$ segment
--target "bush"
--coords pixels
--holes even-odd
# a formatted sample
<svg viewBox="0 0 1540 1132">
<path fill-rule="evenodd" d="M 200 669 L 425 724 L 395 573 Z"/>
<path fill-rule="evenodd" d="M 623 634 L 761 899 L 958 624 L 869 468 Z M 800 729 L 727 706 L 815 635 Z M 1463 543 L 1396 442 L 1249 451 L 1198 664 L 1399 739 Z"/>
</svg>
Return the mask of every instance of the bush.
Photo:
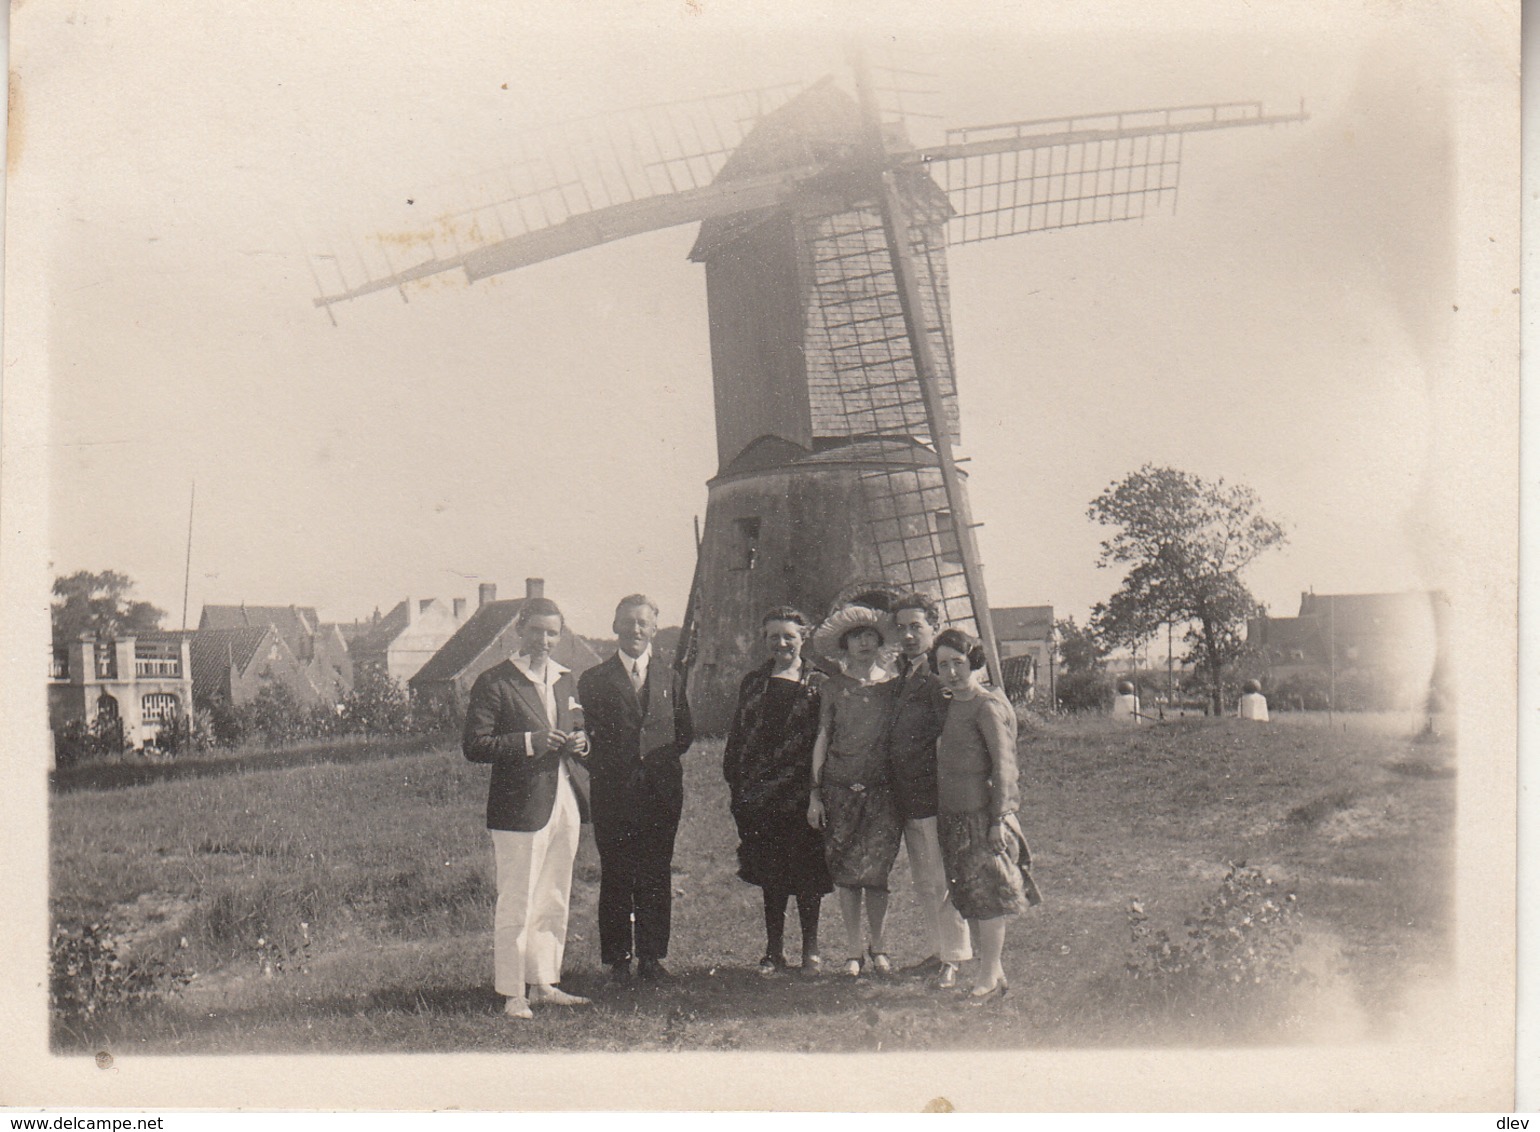
<svg viewBox="0 0 1540 1132">
<path fill-rule="evenodd" d="M 1059 709 L 1074 712 L 1084 712 L 1110 709 L 1113 701 L 1114 692 L 1112 680 L 1104 671 L 1093 670 L 1062 675 L 1057 682 L 1057 699 Z"/>
<path fill-rule="evenodd" d="M 194 977 L 192 973 L 158 958 L 129 955 L 124 936 L 108 924 L 94 923 L 76 930 L 57 925 L 50 942 L 49 965 L 49 1000 L 51 1012 L 64 1023 L 77 1023 L 91 1017 L 151 1001 L 181 989 Z"/>
<path fill-rule="evenodd" d="M 1185 918 L 1185 938 L 1173 939 L 1165 929 L 1152 929 L 1142 904 L 1134 899 L 1125 910 L 1130 934 L 1126 972 L 1147 991 L 1147 1004 L 1188 1017 L 1233 1022 L 1256 1022 L 1262 1017 L 1286 1023 L 1288 1015 L 1276 998 L 1289 995 L 1308 978 L 1296 961 L 1296 951 L 1302 944 L 1301 917 L 1295 892 L 1283 890 L 1257 868 L 1238 862 L 1231 864 L 1216 894 L 1203 904 L 1198 914 Z"/>
<path fill-rule="evenodd" d="M 386 672 L 375 669 L 367 669 L 356 675 L 354 687 L 343 699 L 341 716 L 344 728 L 350 732 L 368 734 L 407 734 L 411 728 L 411 703 L 406 691 Z"/>
<path fill-rule="evenodd" d="M 210 750 L 217 745 L 215 731 L 211 715 L 208 711 L 195 709 L 190 717 L 181 717 L 165 722 L 158 728 L 154 745 L 165 755 L 173 758 L 187 753 Z"/>
<path fill-rule="evenodd" d="M 62 768 L 91 760 L 121 753 L 125 749 L 124 733 L 121 719 L 99 714 L 90 724 L 82 720 L 70 720 L 54 733 L 55 766 Z"/>
<path fill-rule="evenodd" d="M 1299 672 L 1291 675 L 1271 687 L 1264 682 L 1264 689 L 1271 710 L 1325 711 L 1331 707 L 1330 686 L 1326 676 L 1308 672 Z"/>
</svg>

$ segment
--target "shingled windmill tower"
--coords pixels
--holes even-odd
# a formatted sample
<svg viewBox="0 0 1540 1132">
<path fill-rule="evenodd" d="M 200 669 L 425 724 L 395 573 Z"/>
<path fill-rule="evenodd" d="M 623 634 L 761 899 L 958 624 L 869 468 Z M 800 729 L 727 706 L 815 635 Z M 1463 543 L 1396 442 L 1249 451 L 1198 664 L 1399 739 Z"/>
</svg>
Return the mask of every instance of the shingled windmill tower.
<svg viewBox="0 0 1540 1132">
<path fill-rule="evenodd" d="M 947 621 L 979 632 L 998 682 L 999 668 L 964 477 L 952 457 L 959 434 L 946 263 L 947 245 L 1046 230 L 1140 218 L 1174 204 L 1184 136 L 1194 132 L 1301 121 L 1305 114 L 1267 115 L 1258 103 L 1212 104 L 948 130 L 944 145 L 915 147 L 857 59 L 855 98 L 826 79 L 794 95 L 784 88 L 640 109 L 610 124 L 587 123 L 532 138 L 495 182 L 466 186 L 469 200 L 447 209 L 413 249 L 394 239 L 354 242 L 348 253 L 312 256 L 322 308 L 388 289 L 453 270 L 473 281 L 642 232 L 700 221 L 692 258 L 705 265 L 718 453 L 678 662 L 690 667 L 692 703 L 705 730 L 725 725 L 737 681 L 759 658 L 758 618 L 770 605 L 793 604 L 818 617 L 839 597 L 874 585 L 925 590 L 939 601 Z"/>
<path fill-rule="evenodd" d="M 700 630 L 695 682 L 707 701 L 720 698 L 759 657 L 756 629 L 763 610 L 784 603 L 821 615 L 841 592 L 876 582 L 925 590 L 941 602 L 948 623 L 976 624 L 953 505 L 943 480 L 885 236 L 881 203 L 870 179 L 846 174 L 810 180 L 777 208 L 704 221 L 690 258 L 705 264 L 717 430 L 718 472 L 710 483 L 699 570 Z M 826 79 L 758 123 L 717 175 L 718 184 L 811 165 L 848 169 L 861 158 L 867 128 L 858 103 Z M 905 169 L 897 179 L 912 242 L 923 251 L 915 260 L 923 323 L 939 365 L 936 378 L 948 443 L 959 440 L 945 264 L 946 222 L 954 213 L 946 195 L 924 169 Z"/>
</svg>

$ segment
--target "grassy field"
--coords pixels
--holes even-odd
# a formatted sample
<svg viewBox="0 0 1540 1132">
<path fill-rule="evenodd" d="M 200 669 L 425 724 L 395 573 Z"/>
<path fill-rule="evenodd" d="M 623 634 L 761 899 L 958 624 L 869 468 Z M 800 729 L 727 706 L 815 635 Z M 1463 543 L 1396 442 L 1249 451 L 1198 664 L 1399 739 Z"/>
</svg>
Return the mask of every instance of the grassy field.
<svg viewBox="0 0 1540 1132">
<path fill-rule="evenodd" d="M 1006 944 L 1010 997 L 978 1010 L 917 980 L 759 978 L 753 967 L 763 947 L 757 891 L 738 880 L 718 744 L 702 743 L 689 755 L 686 812 L 675 861 L 674 983 L 612 991 L 600 976 L 594 910 L 599 866 L 587 831 L 578 860 L 565 985 L 597 998 L 591 1010 L 543 1012 L 533 1024 L 507 1024 L 490 989 L 491 850 L 482 825 L 486 773 L 451 748 L 297 766 L 272 761 L 118 787 L 76 780 L 53 796 L 51 904 L 57 925 L 112 924 L 128 966 L 156 960 L 197 974 L 183 990 L 55 1020 L 58 1051 L 212 1052 L 707 1049 L 841 1050 L 1305 1041 L 1392 1033 L 1407 1006 L 1407 988 L 1448 970 L 1455 758 L 1446 741 L 1412 738 L 1415 727 L 1286 727 L 1193 718 L 1133 729 L 1097 719 L 1028 725 L 1021 746 L 1026 826 L 1046 904 L 1011 923 Z M 925 954 L 904 855 L 893 877 L 890 947 L 899 966 Z M 1131 951 L 1130 902 L 1192 962 L 1166 980 L 1134 979 L 1126 965 L 1157 954 L 1151 936 Z M 1240 860 L 1277 882 L 1256 898 L 1289 914 L 1270 925 L 1259 904 L 1214 909 L 1225 874 Z M 1226 962 L 1185 952 L 1187 918 L 1237 944 Z M 832 897 L 824 906 L 825 959 L 838 958 L 838 910 Z"/>
</svg>

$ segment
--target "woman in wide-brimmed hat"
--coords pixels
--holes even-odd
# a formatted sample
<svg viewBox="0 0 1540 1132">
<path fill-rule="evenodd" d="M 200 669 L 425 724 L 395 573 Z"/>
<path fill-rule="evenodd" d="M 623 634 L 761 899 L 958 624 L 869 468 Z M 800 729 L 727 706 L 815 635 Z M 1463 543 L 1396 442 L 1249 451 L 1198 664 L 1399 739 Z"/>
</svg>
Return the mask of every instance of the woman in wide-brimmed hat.
<svg viewBox="0 0 1540 1132">
<path fill-rule="evenodd" d="M 864 958 L 878 975 L 892 972 L 883 937 L 888 900 L 887 880 L 898 851 L 903 826 L 890 783 L 884 743 L 894 699 L 881 685 L 892 678 L 878 660 L 892 633 L 887 617 L 868 607 L 848 604 L 831 614 L 814 634 L 814 648 L 839 664 L 841 671 L 828 679 L 823 688 L 819 730 L 813 752 L 813 788 L 808 810 L 809 823 L 824 830 L 826 860 L 837 891 L 847 936 L 845 975 L 860 976 Z"/>
</svg>

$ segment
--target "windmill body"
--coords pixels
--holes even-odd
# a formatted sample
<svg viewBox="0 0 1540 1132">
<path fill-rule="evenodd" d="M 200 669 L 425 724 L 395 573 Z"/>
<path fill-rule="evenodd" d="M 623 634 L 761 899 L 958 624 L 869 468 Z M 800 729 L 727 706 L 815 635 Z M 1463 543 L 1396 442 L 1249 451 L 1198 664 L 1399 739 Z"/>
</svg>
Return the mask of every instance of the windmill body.
<svg viewBox="0 0 1540 1132">
<path fill-rule="evenodd" d="M 980 632 L 996 680 L 1000 676 L 965 481 L 950 453 L 960 434 L 948 296 L 946 245 L 1144 217 L 1175 204 L 1184 137 L 1216 130 L 1304 121 L 1306 114 L 1268 114 L 1255 102 L 1219 103 L 949 129 L 946 144 L 915 149 L 898 119 L 884 122 L 869 76 L 857 59 L 857 100 L 826 78 L 792 97 L 782 87 L 638 109 L 618 127 L 590 123 L 522 150 L 502 189 L 477 190 L 462 209 L 448 209 L 405 266 L 389 241 L 311 257 L 322 309 L 371 294 L 457 270 L 472 281 L 654 229 L 701 222 L 691 258 L 705 265 L 718 455 L 676 664 L 688 669 L 697 720 L 709 732 L 725 727 L 740 676 L 761 660 L 760 619 L 769 608 L 789 604 L 817 619 L 836 601 L 872 588 L 922 591 L 936 601 L 945 623 Z"/>
<path fill-rule="evenodd" d="M 789 604 L 820 617 L 841 592 L 860 582 L 922 589 L 941 602 L 948 621 L 968 626 L 973 621 L 957 543 L 899 304 L 878 205 L 869 179 L 839 174 L 861 147 L 859 106 L 830 83 L 821 83 L 759 123 L 718 175 L 720 182 L 818 163 L 832 169 L 774 208 L 704 222 L 691 256 L 706 267 L 719 468 L 710 485 L 696 600 L 698 652 L 692 674 L 692 699 L 706 728 L 724 726 L 739 678 L 760 661 L 759 618 L 773 606 Z M 953 441 L 957 436 L 957 404 L 950 366 L 944 224 L 951 211 L 945 196 L 926 173 L 905 174 L 912 242 L 929 252 L 920 259 L 926 323 L 938 357 L 949 359 L 940 381 Z"/>
</svg>

